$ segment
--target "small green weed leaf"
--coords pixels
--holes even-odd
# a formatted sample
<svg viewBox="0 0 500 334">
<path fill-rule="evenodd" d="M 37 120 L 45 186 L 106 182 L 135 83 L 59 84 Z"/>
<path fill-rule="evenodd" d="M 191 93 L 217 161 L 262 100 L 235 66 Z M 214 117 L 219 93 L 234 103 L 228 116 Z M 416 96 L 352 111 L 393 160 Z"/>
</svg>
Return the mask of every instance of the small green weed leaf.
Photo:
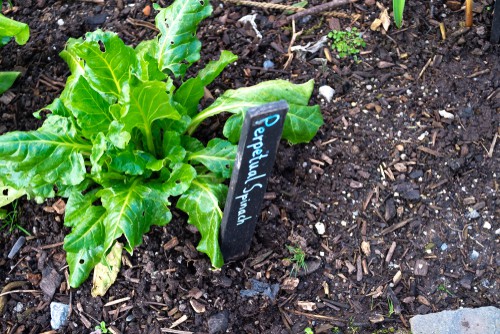
<svg viewBox="0 0 500 334">
<path fill-rule="evenodd" d="M 184 76 L 187 69 L 190 65 L 200 59 L 201 44 L 196 35 L 196 31 L 200 22 L 211 14 L 212 8 L 208 0 L 185 0 L 181 1 L 175 1 L 171 6 L 161 9 L 155 20 L 157 28 L 161 31 L 158 40 L 158 47 L 156 57 L 159 61 L 159 66 L 161 70 L 169 70 L 176 77 Z"/>
<path fill-rule="evenodd" d="M 196 170 L 189 164 L 182 164 L 180 163 L 173 166 L 172 171 L 168 180 L 164 186 L 166 191 L 172 196 L 178 196 L 184 193 L 190 186 L 192 182 L 197 176 Z"/>
<path fill-rule="evenodd" d="M 189 79 L 183 83 L 175 93 L 174 100 L 185 108 L 187 115 L 192 116 L 197 113 L 198 109 L 197 108 L 199 102 L 204 95 L 204 86 L 201 79 L 197 77 Z"/>
<path fill-rule="evenodd" d="M 107 97 L 110 103 L 121 97 L 122 90 L 124 83 L 129 79 L 129 72 L 131 68 L 136 68 L 137 61 L 134 50 L 130 47 L 125 45 L 123 41 L 115 33 L 99 30 L 86 34 L 85 39 L 74 45 L 75 52 L 79 57 L 85 61 L 85 77 L 94 89 Z"/>
<path fill-rule="evenodd" d="M 203 86 L 207 86 L 215 80 L 225 68 L 225 67 L 234 62 L 238 59 L 238 56 L 229 51 L 223 50 L 221 53 L 220 58 L 216 61 L 210 61 L 204 69 L 200 70 L 197 76 L 200 79 Z"/>
<path fill-rule="evenodd" d="M 101 132 L 106 133 L 113 119 L 112 115 L 109 112 L 110 104 L 88 84 L 87 80 L 81 75 L 72 86 L 69 94 L 71 98 L 65 98 L 64 103 L 72 112 L 76 118 L 78 124 L 82 130 L 82 134 L 87 138 L 91 139 L 95 135 Z"/>
<path fill-rule="evenodd" d="M 230 178 L 232 169 L 236 156 L 237 146 L 232 144 L 228 141 L 218 138 L 214 138 L 208 142 L 207 147 L 202 150 L 192 153 L 188 156 L 188 160 L 198 162 L 202 164 L 215 174 L 224 178 Z"/>
<path fill-rule="evenodd" d="M 24 45 L 28 41 L 30 32 L 29 31 L 29 27 L 27 24 L 10 19 L 6 17 L 0 13 L 0 37 L 14 37 L 16 41 L 19 45 Z"/>
<path fill-rule="evenodd" d="M 4 161 L 8 163 L 7 168 L 13 172 L 18 173 L 17 177 L 24 178 L 26 182 L 36 181 L 35 178 L 53 184 L 57 181 L 63 184 L 67 184 L 76 185 L 83 181 L 86 172 L 84 163 L 83 154 L 90 154 L 91 149 L 91 145 L 87 142 L 75 136 L 68 134 L 56 134 L 41 130 L 29 132 L 13 132 L 0 136 L 0 155 Z"/>
<path fill-rule="evenodd" d="M 221 183 L 221 180 L 212 175 L 199 175 L 196 179 L 192 181 L 190 188 L 180 197 L 177 203 L 177 208 L 185 212 L 189 215 L 188 223 L 194 225 L 199 231 L 201 235 L 201 239 L 196 249 L 208 255 L 213 266 L 220 267 L 224 264 L 218 241 L 220 225 L 223 213 L 220 207 L 224 202 L 227 192 L 227 186 Z"/>
<path fill-rule="evenodd" d="M 13 72 L 0 72 L 0 94 L 2 94 L 10 88 L 14 83 L 21 73 L 22 72 L 17 72 L 11 71 Z"/>
<path fill-rule="evenodd" d="M 397 27 L 397 28 L 401 28 L 402 25 L 403 15 L 405 4 L 405 0 L 393 0 L 393 8 L 394 20 Z"/>
<path fill-rule="evenodd" d="M 155 185 L 151 183 L 145 183 L 142 179 L 138 178 L 131 182 L 124 184 L 118 184 L 101 190 L 98 194 L 101 198 L 102 204 L 106 209 L 108 213 L 104 221 L 106 233 L 106 238 L 104 242 L 104 248 L 106 252 L 111 248 L 117 239 L 124 235 L 128 243 L 125 247 L 132 254 L 133 248 L 141 244 L 143 234 L 147 232 L 153 224 L 158 225 L 166 225 L 171 219 L 171 214 L 168 208 L 170 204 L 162 190 L 161 185 Z"/>
</svg>

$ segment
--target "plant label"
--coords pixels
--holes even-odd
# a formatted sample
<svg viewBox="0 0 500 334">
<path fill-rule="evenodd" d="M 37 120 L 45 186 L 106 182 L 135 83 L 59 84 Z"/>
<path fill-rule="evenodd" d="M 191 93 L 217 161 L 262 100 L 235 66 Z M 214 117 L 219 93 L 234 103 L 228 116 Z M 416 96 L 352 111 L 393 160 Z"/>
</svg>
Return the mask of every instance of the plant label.
<svg viewBox="0 0 500 334">
<path fill-rule="evenodd" d="M 284 122 L 288 109 L 288 104 L 284 101 L 270 103 L 256 108 L 249 109 L 245 117 L 240 137 L 237 154 L 233 170 L 221 225 L 221 233 L 220 238 L 221 250 L 225 261 L 235 260 L 248 254 L 258 217 L 261 212 L 261 208 L 269 177 L 272 171 L 280 138 L 283 130 Z"/>
<path fill-rule="evenodd" d="M 500 41 L 500 1 L 498 0 L 496 2 L 495 0 L 494 14 L 492 26 L 491 31 L 490 41 L 494 44 L 498 44 Z"/>
</svg>

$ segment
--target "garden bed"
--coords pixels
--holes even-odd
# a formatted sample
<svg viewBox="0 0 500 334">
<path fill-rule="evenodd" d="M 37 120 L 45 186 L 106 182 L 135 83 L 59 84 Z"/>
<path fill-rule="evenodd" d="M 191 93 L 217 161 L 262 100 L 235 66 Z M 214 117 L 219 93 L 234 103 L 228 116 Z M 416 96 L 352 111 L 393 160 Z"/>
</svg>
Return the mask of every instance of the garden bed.
<svg viewBox="0 0 500 334">
<path fill-rule="evenodd" d="M 18 290 L 42 291 L 40 282 L 56 284 L 53 300 L 71 304 L 72 309 L 67 327 L 59 332 L 89 333 L 102 321 L 119 333 L 162 333 L 176 322 L 175 330 L 204 333 L 226 328 L 231 333 L 302 333 L 307 326 L 319 333 L 329 333 L 337 328 L 344 333 L 370 333 L 393 329 L 408 330 L 408 319 L 413 315 L 459 308 L 498 305 L 498 242 L 500 207 L 498 196 L 500 159 L 494 144 L 499 135 L 500 81 L 500 48 L 489 43 L 492 0 L 476 3 L 473 28 L 461 28 L 464 12 L 452 10 L 453 0 L 445 6 L 419 1 L 407 3 L 402 30 L 391 26 L 387 34 L 369 28 L 382 11 L 372 0 L 368 0 L 338 8 L 346 17 L 333 19 L 319 15 L 307 16 L 296 21 L 296 31 L 303 31 L 294 45 L 313 44 L 333 28 L 357 27 L 367 44 L 357 59 L 327 59 L 322 47 L 316 53 L 296 54 L 285 70 L 292 33 L 291 24 L 277 29 L 275 23 L 283 18 L 282 12 L 213 1 L 214 14 L 202 23 L 198 35 L 202 43 L 202 64 L 219 57 L 220 50 L 229 50 L 239 56 L 208 89 L 214 98 L 228 89 L 250 86 L 269 79 L 285 79 L 299 84 L 314 78 L 315 88 L 311 104 L 320 104 L 325 123 L 310 144 L 291 146 L 283 140 L 279 147 L 273 174 L 269 181 L 262 212 L 248 259 L 227 264 L 220 270 L 212 270 L 209 259 L 194 249 L 201 236 L 186 224 L 186 215 L 174 210 L 172 222 L 164 227 L 153 227 L 132 255 L 124 254 L 124 264 L 117 280 L 104 297 L 92 298 L 90 279 L 77 289 L 68 288 L 65 255 L 61 243 L 69 230 L 62 225 L 63 215 L 53 208 L 56 199 L 40 205 L 25 199 L 19 199 L 17 224 L 32 233 L 18 255 L 11 260 L 6 257 L 22 233 L 18 228 L 0 230 L 0 288 L 9 282 L 26 281 Z M 49 103 L 62 92 L 69 69 L 58 55 L 69 37 L 77 38 L 98 28 L 114 31 L 128 44 L 134 45 L 153 36 L 154 11 L 145 16 L 146 1 L 124 0 L 97 3 L 89 1 L 14 0 L 15 9 L 5 15 L 29 24 L 32 36 L 26 46 L 8 45 L 1 50 L 0 70 L 18 70 L 24 74 L 0 102 L 0 134 L 16 130 L 33 130 L 41 124 L 31 114 Z M 0 319 L 1 333 L 40 333 L 50 331 L 50 301 L 41 292 L 10 293 Z M 262 294 L 252 297 L 243 296 L 240 291 L 251 288 L 252 279 L 281 286 L 275 301 Z M 294 274 L 289 259 L 292 255 L 286 245 L 304 249 L 309 272 Z M 207 141 L 220 132 L 226 115 L 210 119 L 199 133 Z M 263 37 L 257 37 L 253 27 L 237 22 L 242 17 L 256 12 L 257 28 Z M 319 88 L 326 84 L 336 91 L 330 103 L 319 95 Z M 448 35 L 443 41 L 438 23 L 442 22 Z M 208 105 L 213 101 L 208 94 L 201 104 Z M 312 0 L 309 7 L 322 3 Z"/>
</svg>

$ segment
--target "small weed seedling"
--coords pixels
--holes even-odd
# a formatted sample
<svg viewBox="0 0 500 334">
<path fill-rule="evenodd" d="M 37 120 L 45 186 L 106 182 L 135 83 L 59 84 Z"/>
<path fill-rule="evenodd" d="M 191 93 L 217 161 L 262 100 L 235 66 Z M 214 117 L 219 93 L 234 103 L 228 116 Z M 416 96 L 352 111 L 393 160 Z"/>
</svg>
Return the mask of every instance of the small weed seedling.
<svg viewBox="0 0 500 334">
<path fill-rule="evenodd" d="M 331 331 L 332 334 L 340 334 L 342 333 L 339 327 L 335 326 L 337 327 L 332 328 Z"/>
<path fill-rule="evenodd" d="M 304 330 L 304 334 L 314 334 L 313 328 L 312 330 L 310 327 L 306 327 Z"/>
<path fill-rule="evenodd" d="M 357 59 L 356 55 L 359 54 L 361 48 L 367 46 L 362 36 L 354 26 L 351 30 L 339 31 L 341 30 L 333 30 L 329 32 L 327 36 L 332 40 L 332 46 L 331 46 L 334 51 L 337 51 L 340 58 L 344 58 L 352 55 L 356 61 Z"/>
<path fill-rule="evenodd" d="M 447 294 L 452 297 L 455 295 L 449 291 L 444 285 L 445 284 L 440 284 L 437 289 L 438 291 L 442 291 L 447 293 Z"/>
<path fill-rule="evenodd" d="M 292 275 L 297 273 L 301 268 L 305 270 L 307 270 L 307 265 L 305 262 L 305 258 L 306 256 L 304 251 L 301 247 L 297 246 L 293 246 L 287 245 L 287 249 L 292 255 L 292 257 L 288 259 L 292 262 L 293 266 L 291 273 Z"/>
<path fill-rule="evenodd" d="M 389 298 L 387 298 L 388 304 L 388 317 L 391 317 L 394 313 L 394 306 L 392 300 Z"/>
<path fill-rule="evenodd" d="M 103 333 L 108 333 L 108 329 L 107 329 L 105 321 L 101 321 L 99 325 L 95 326 L 95 330 L 99 332 L 105 334 Z"/>
<path fill-rule="evenodd" d="M 17 200 L 11 203 L 12 209 L 9 211 L 5 211 L 3 215 L 1 211 L 0 214 L 0 220 L 3 220 L 3 222 L 0 222 L 0 231 L 7 229 L 10 234 L 13 230 L 17 228 L 18 229 L 27 235 L 30 236 L 31 234 L 19 224 L 19 211 L 18 204 Z"/>
</svg>

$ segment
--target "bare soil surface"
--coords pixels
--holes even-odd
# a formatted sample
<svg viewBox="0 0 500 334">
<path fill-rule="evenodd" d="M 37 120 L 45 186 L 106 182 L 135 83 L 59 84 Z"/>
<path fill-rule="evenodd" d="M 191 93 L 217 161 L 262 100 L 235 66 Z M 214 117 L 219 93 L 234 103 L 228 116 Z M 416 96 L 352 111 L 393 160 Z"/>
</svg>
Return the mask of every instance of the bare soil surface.
<svg viewBox="0 0 500 334">
<path fill-rule="evenodd" d="M 25 199 L 18 200 L 16 223 L 32 234 L 14 259 L 6 257 L 23 231 L 0 224 L 0 289 L 12 282 L 20 282 L 16 292 L 0 298 L 0 333 L 50 333 L 50 301 L 71 304 L 70 320 L 61 333 L 89 333 L 103 320 L 113 333 L 175 333 L 169 329 L 175 322 L 178 333 L 303 333 L 308 326 L 318 333 L 371 333 L 410 332 L 408 319 L 414 315 L 466 307 L 499 306 L 499 288 L 500 154 L 494 144 L 500 134 L 500 47 L 489 43 L 493 0 L 476 1 L 473 28 L 463 29 L 464 11 L 454 2 L 407 1 L 404 26 L 399 30 L 391 26 L 387 34 L 369 29 L 382 10 L 371 0 L 366 0 L 337 9 L 347 15 L 343 18 L 326 18 L 318 14 L 298 19 L 296 29 L 303 31 L 294 45 L 313 44 L 333 28 L 358 27 L 367 44 L 356 59 L 327 58 L 323 50 L 301 55 L 297 53 L 285 70 L 292 33 L 291 24 L 276 29 L 274 23 L 286 17 L 282 12 L 213 1 L 214 14 L 201 25 L 198 33 L 203 44 L 201 65 L 217 57 L 223 48 L 240 56 L 209 88 L 215 98 L 227 89 L 248 86 L 270 79 L 286 79 L 299 84 L 313 78 L 316 83 L 311 104 L 320 103 L 325 123 L 311 144 L 291 146 L 282 141 L 249 257 L 213 271 L 208 258 L 194 250 L 200 235 L 186 224 L 186 216 L 175 211 L 173 221 L 167 227 L 154 227 L 133 254 L 124 254 L 124 264 L 115 284 L 102 299 L 90 297 L 91 279 L 76 290 L 66 284 L 67 268 L 61 242 L 68 231 L 62 224 L 64 216 L 51 209 L 57 198 L 40 205 Z M 31 114 L 51 102 L 62 91 L 69 69 L 58 55 L 67 40 L 98 28 L 115 31 L 131 46 L 156 33 L 147 25 L 154 22 L 154 11 L 148 16 L 144 15 L 145 0 L 110 0 L 100 4 L 90 1 L 14 0 L 14 10 L 3 10 L 7 16 L 29 24 L 32 38 L 24 47 L 11 43 L 1 50 L 0 70 L 22 70 L 22 76 L 0 102 L 0 134 L 16 130 L 33 130 L 41 124 Z M 241 290 L 250 289 L 254 281 L 281 287 L 274 300 L 263 294 L 252 297 L 243 296 Z M 287 245 L 304 249 L 308 271 L 293 270 Z M 210 137 L 223 125 L 224 118 L 211 119 L 199 136 Z M 257 37 L 253 29 L 237 20 L 253 12 L 262 38 Z M 331 102 L 319 95 L 319 86 L 329 85 L 336 90 Z M 56 290 L 51 300 L 42 293 L 42 278 Z M 438 24 L 443 23 L 447 35 L 444 41 Z M 275 64 L 269 69 L 262 68 L 266 59 Z M 381 4 L 390 10 L 392 2 L 384 0 Z M 322 0 L 311 0 L 308 7 L 320 4 Z"/>
</svg>

